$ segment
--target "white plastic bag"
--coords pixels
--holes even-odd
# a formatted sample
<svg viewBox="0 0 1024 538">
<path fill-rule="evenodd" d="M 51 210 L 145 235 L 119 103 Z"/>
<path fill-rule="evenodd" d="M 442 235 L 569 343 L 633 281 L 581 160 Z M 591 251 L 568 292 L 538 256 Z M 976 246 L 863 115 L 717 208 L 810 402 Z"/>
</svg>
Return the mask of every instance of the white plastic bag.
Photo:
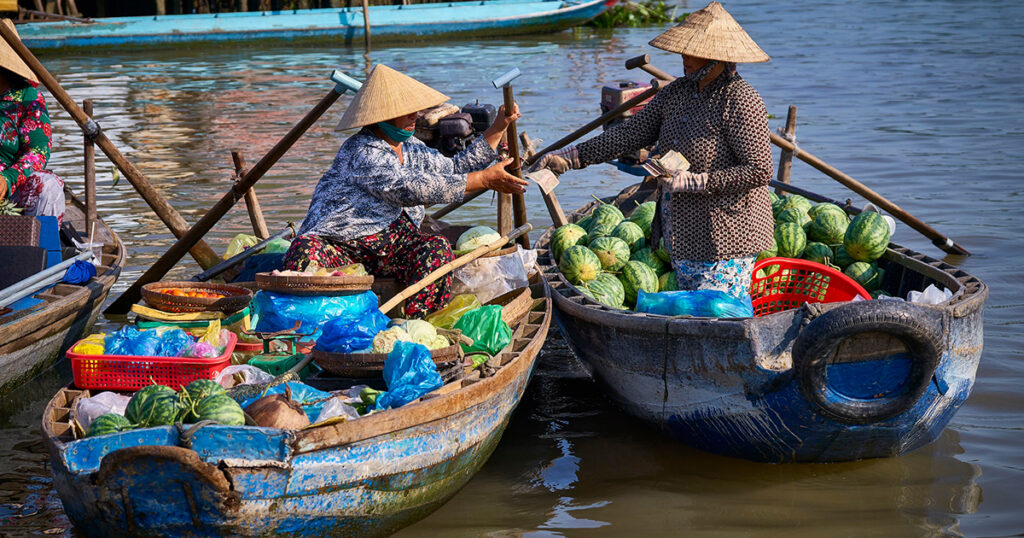
<svg viewBox="0 0 1024 538">
<path fill-rule="evenodd" d="M 931 283 L 923 292 L 911 291 L 908 293 L 907 300 L 912 303 L 935 305 L 940 304 L 948 300 L 952 297 L 952 292 L 944 288 L 939 288 Z"/>
<path fill-rule="evenodd" d="M 218 374 L 216 380 L 223 388 L 231 388 L 238 385 L 243 385 L 274 381 L 274 376 L 256 367 L 245 364 L 241 365 L 232 365 L 225 368 Z M 243 377 L 243 382 L 237 382 L 234 375 L 239 374 Z"/>
<path fill-rule="evenodd" d="M 75 410 L 75 418 L 82 428 L 87 431 L 93 420 L 101 415 L 109 413 L 113 413 L 124 415 L 127 405 L 131 398 L 128 396 L 124 396 L 111 392 L 107 391 L 88 398 L 81 399 L 77 402 Z"/>
<path fill-rule="evenodd" d="M 471 293 L 475 295 L 481 303 L 485 303 L 496 297 L 512 290 L 529 285 L 528 273 L 521 247 L 517 252 L 505 255 L 478 259 L 457 269 L 454 274 L 452 289 L 452 295 Z M 532 262 L 536 260 L 536 251 L 526 251 L 533 253 Z"/>
<path fill-rule="evenodd" d="M 324 404 L 320 413 L 314 423 L 319 423 L 334 417 L 342 416 L 349 420 L 354 420 L 360 418 L 360 416 L 354 407 L 345 402 L 342 397 L 333 397 Z"/>
</svg>

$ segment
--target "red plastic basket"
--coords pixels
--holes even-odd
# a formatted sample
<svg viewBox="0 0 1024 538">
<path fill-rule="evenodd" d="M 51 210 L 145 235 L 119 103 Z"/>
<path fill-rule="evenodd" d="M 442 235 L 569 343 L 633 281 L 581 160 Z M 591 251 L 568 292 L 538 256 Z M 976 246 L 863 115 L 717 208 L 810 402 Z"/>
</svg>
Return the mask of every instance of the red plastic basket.
<svg viewBox="0 0 1024 538">
<path fill-rule="evenodd" d="M 210 359 L 200 358 L 106 355 L 86 355 L 67 351 L 67 357 L 71 360 L 75 386 L 80 389 L 135 391 L 154 383 L 165 385 L 177 390 L 191 382 L 198 379 L 212 379 L 229 364 L 238 337 L 231 332 L 224 354 Z"/>
<path fill-rule="evenodd" d="M 825 265 L 806 260 L 777 257 L 763 259 L 755 265 L 751 289 L 751 296 L 755 317 L 797 308 L 806 303 L 824 303 L 850 301 L 857 296 L 870 300 L 870 294 L 855 281 L 841 272 Z M 774 265 L 779 265 L 778 269 L 767 275 L 760 271 Z"/>
</svg>

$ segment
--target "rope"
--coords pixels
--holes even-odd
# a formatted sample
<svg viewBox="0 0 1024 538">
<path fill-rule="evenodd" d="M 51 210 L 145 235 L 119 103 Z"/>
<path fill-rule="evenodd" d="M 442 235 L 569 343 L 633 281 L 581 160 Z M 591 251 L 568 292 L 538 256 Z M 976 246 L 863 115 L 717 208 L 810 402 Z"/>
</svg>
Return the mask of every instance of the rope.
<svg viewBox="0 0 1024 538">
<path fill-rule="evenodd" d="M 90 118 L 81 128 L 84 134 L 85 138 L 89 140 L 90 142 L 94 142 L 102 132 L 102 128 L 97 122 Z"/>
<path fill-rule="evenodd" d="M 179 431 L 179 443 L 183 448 L 192 449 L 193 439 L 194 435 L 202 428 L 209 425 L 218 424 L 216 421 L 210 420 L 203 420 L 191 425 L 186 429 L 185 424 L 177 423 L 176 425 Z"/>
<path fill-rule="evenodd" d="M 776 131 L 778 135 L 792 144 L 793 144 L 793 149 L 791 153 L 794 158 L 800 153 L 800 149 L 797 144 L 797 140 L 795 134 L 787 134 L 782 127 L 778 127 Z"/>
</svg>

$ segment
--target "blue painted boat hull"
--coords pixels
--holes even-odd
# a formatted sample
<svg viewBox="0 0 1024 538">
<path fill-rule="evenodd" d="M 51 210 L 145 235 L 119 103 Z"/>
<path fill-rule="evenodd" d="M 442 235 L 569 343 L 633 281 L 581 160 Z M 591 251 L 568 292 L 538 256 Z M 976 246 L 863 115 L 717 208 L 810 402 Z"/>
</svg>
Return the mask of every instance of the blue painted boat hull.
<svg viewBox="0 0 1024 538">
<path fill-rule="evenodd" d="M 361 43 L 365 36 L 362 8 L 343 8 L 264 12 L 105 18 L 92 23 L 54 22 L 19 24 L 19 34 L 30 49 L 133 46 L 228 42 L 256 39 L 277 40 L 319 39 L 336 44 Z M 475 2 L 460 2 L 387 6 L 371 6 L 369 16 L 372 41 L 405 41 L 439 37 L 462 37 L 495 36 L 558 31 L 587 22 L 611 7 L 617 0 L 589 0 L 565 3 L 560 0 L 483 0 Z"/>
<path fill-rule="evenodd" d="M 941 262 L 896 246 L 886 256 L 908 266 L 901 291 L 920 288 L 933 281 L 959 293 L 949 305 L 931 308 L 942 322 L 943 351 L 934 374 L 921 397 L 906 410 L 888 419 L 861 424 L 832 419 L 802 393 L 792 363 L 793 343 L 814 314 L 804 308 L 748 319 L 686 319 L 614 310 L 584 298 L 561 275 L 545 253 L 539 258 L 555 304 L 555 319 L 575 353 L 626 412 L 645 421 L 685 444 L 710 452 L 764 462 L 831 462 L 902 455 L 934 441 L 970 394 L 982 350 L 983 307 L 988 289 L 978 279 Z M 868 400 L 903 390 L 910 361 L 898 352 L 864 354 L 875 359 L 830 365 L 828 382 L 852 397 Z M 843 302 L 820 306 L 821 313 L 844 307 Z M 550 231 L 537 244 L 545 249 Z M 877 340 L 882 348 L 891 344 L 880 336 Z"/>
</svg>

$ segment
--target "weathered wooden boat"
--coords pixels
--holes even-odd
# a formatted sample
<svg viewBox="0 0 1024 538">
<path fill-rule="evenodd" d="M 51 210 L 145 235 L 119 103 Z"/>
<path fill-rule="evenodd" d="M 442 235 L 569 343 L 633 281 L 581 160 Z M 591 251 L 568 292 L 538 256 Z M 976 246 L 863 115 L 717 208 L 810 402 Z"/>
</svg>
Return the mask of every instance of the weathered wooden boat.
<svg viewBox="0 0 1024 538">
<path fill-rule="evenodd" d="M 126 262 L 125 249 L 116 233 L 101 220 L 96 220 L 94 242 L 103 242 L 102 257 L 95 277 L 82 285 L 60 283 L 32 296 L 45 302 L 0 317 L 0 395 L 4 394 L 57 361 L 71 345 L 82 337 L 96 322 L 103 302 Z M 65 217 L 78 230 L 85 230 L 85 207 L 75 198 L 68 201 Z"/>
<path fill-rule="evenodd" d="M 953 292 L 952 298 L 936 306 L 893 301 L 869 301 L 808 305 L 759 317 L 736 319 L 678 318 L 612 309 L 585 297 L 562 276 L 546 251 L 550 230 L 538 242 L 540 265 L 555 305 L 557 322 L 573 350 L 626 412 L 647 422 L 686 444 L 711 452 L 768 462 L 812 461 L 825 462 L 900 455 L 933 442 L 971 392 L 982 349 L 982 315 L 989 288 L 977 278 L 948 264 L 892 243 L 878 265 L 886 270 L 882 289 L 899 298 L 934 283 Z M 652 188 L 634 185 L 608 201 L 627 209 L 653 195 Z M 597 201 L 575 212 L 569 220 L 579 220 Z"/>
<path fill-rule="evenodd" d="M 43 414 L 43 428 L 50 452 L 55 485 L 71 522 L 86 535 L 209 535 L 370 536 L 387 534 L 418 520 L 443 504 L 474 476 L 494 450 L 528 382 L 551 321 L 551 301 L 541 280 L 534 278 L 528 313 L 514 326 L 512 343 L 490 361 L 496 369 L 489 377 L 469 376 L 452 382 L 410 404 L 350 421 L 316 426 L 297 431 L 214 425 L 184 432 L 175 427 L 152 428 L 74 441 L 69 420 L 76 401 L 89 393 L 65 387 L 50 401 Z"/>
<path fill-rule="evenodd" d="M 19 25 L 19 32 L 25 44 L 32 49 L 76 47 L 162 45 L 204 42 L 220 42 L 256 39 L 288 40 L 319 38 L 335 43 L 360 43 L 364 37 L 364 16 L 361 6 L 347 8 L 103 18 L 87 22 L 32 22 Z M 368 16 L 371 36 L 374 41 L 406 41 L 437 37 L 478 37 L 560 31 L 589 21 L 614 5 L 615 0 L 481 0 L 370 6 Z"/>
</svg>

